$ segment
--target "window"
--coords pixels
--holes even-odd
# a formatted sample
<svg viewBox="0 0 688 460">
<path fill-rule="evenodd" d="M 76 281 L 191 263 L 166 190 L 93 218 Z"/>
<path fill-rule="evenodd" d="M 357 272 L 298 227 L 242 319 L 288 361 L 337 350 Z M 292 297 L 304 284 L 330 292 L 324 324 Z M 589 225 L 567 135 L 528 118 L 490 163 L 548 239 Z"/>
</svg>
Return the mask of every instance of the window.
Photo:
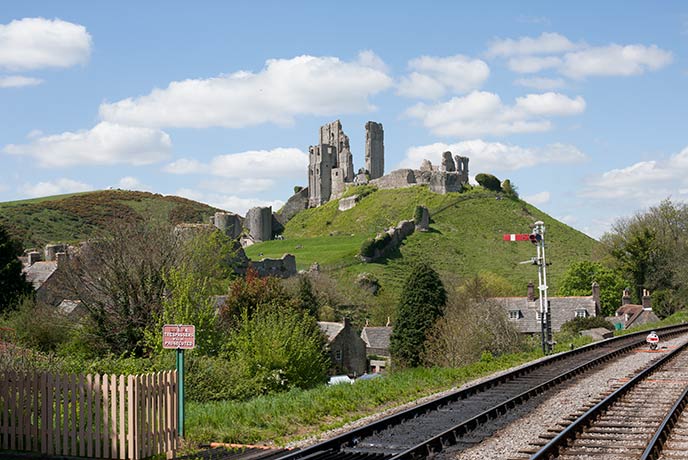
<svg viewBox="0 0 688 460">
<path fill-rule="evenodd" d="M 575 317 L 578 318 L 584 318 L 589 316 L 588 313 L 589 312 L 585 309 L 579 309 L 575 311 Z"/>
<path fill-rule="evenodd" d="M 340 350 L 336 350 L 335 353 L 335 360 L 341 362 L 342 360 L 342 351 Z"/>
<path fill-rule="evenodd" d="M 509 313 L 509 319 L 513 320 L 517 320 L 522 318 L 523 316 L 522 312 L 519 310 L 510 310 Z"/>
</svg>

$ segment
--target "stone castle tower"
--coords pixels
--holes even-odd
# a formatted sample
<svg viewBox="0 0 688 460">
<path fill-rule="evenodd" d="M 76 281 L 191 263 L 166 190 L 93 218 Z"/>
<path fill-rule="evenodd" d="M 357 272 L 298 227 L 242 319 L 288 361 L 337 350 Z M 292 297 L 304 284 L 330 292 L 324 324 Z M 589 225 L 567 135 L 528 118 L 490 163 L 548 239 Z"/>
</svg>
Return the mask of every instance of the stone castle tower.
<svg viewBox="0 0 688 460">
<path fill-rule="evenodd" d="M 349 138 L 343 131 L 341 121 L 337 120 L 320 127 L 319 145 L 309 147 L 309 169 L 308 173 L 309 181 L 309 207 L 316 207 L 329 201 L 331 197 L 341 194 L 344 190 L 344 184 L 352 182 L 354 178 L 353 158 L 350 149 Z"/>
<path fill-rule="evenodd" d="M 366 132 L 365 157 L 366 170 L 367 170 L 371 180 L 384 176 L 384 132 L 382 124 L 380 123 L 370 121 L 365 124 Z"/>
</svg>

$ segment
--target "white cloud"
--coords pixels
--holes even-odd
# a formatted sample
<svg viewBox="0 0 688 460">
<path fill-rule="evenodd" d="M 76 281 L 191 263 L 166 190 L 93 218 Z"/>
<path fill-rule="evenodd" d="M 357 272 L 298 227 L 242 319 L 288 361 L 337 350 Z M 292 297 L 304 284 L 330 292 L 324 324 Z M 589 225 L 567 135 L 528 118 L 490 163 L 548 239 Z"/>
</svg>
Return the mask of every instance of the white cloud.
<svg viewBox="0 0 688 460">
<path fill-rule="evenodd" d="M 641 206 L 648 206 L 668 196 L 681 194 L 688 184 L 688 146 L 681 151 L 665 160 L 655 160 L 638 162 L 622 168 L 613 169 L 598 175 L 588 178 L 579 192 L 580 196 L 602 200 L 633 200 Z"/>
<path fill-rule="evenodd" d="M 491 171 L 512 171 L 544 164 L 573 164 L 582 162 L 587 159 L 586 155 L 574 146 L 565 144 L 553 144 L 540 148 L 530 148 L 496 142 L 488 142 L 478 139 L 449 144 L 443 143 L 437 143 L 409 148 L 404 159 L 399 166 L 403 168 L 418 168 L 424 158 L 436 164 L 441 163 L 441 154 L 445 151 L 450 151 L 455 155 L 466 156 L 470 158 L 469 170 L 478 172 Z"/>
<path fill-rule="evenodd" d="M 146 191 L 150 190 L 150 187 L 142 183 L 138 178 L 131 176 L 125 176 L 120 179 L 117 184 L 117 188 L 128 190 L 133 190 Z"/>
<path fill-rule="evenodd" d="M 565 55 L 561 73 L 569 77 L 578 79 L 590 76 L 626 76 L 642 74 L 646 71 L 657 70 L 671 63 L 673 58 L 672 53 L 661 49 L 656 46 L 632 45 L 622 46 L 614 44 L 608 46 L 586 49 Z"/>
<path fill-rule="evenodd" d="M 583 98 L 579 96 L 574 99 L 572 99 L 562 94 L 551 92 L 540 94 L 530 94 L 516 99 L 516 109 L 532 115 L 567 116 L 580 114 L 585 110 L 586 104 Z"/>
<path fill-rule="evenodd" d="M 541 77 L 533 77 L 531 78 L 525 78 L 517 79 L 514 83 L 520 86 L 542 90 L 546 91 L 565 87 L 567 85 L 563 79 L 556 79 Z"/>
<path fill-rule="evenodd" d="M 506 57 L 518 55 L 547 54 L 553 54 L 560 53 L 576 49 L 583 45 L 573 43 L 566 37 L 557 33 L 543 33 L 538 37 L 534 38 L 528 37 L 521 37 L 518 39 L 495 39 L 491 41 L 487 53 L 489 57 L 499 56 Z"/>
<path fill-rule="evenodd" d="M 204 174 L 228 178 L 246 179 L 251 178 L 252 180 L 291 177 L 301 177 L 306 174 L 308 163 L 308 155 L 297 148 L 278 148 L 271 150 L 257 150 L 216 156 L 208 163 L 202 163 L 195 160 L 181 159 L 173 162 L 163 168 L 165 172 L 176 174 Z"/>
<path fill-rule="evenodd" d="M 547 69 L 552 69 L 569 78 L 581 79 L 591 76 L 630 76 L 660 69 L 672 62 L 673 54 L 654 45 L 647 46 L 640 44 L 623 45 L 611 44 L 604 46 L 591 46 L 584 43 L 575 44 L 562 35 L 554 33 L 545 33 L 536 38 L 524 37 L 517 39 L 494 40 L 489 46 L 487 55 L 491 57 L 500 57 L 508 59 L 507 64 L 512 71 L 519 73 L 537 73 Z"/>
<path fill-rule="evenodd" d="M 453 98 L 447 102 L 430 105 L 419 103 L 404 112 L 407 116 L 421 120 L 425 126 L 435 134 L 442 136 L 455 136 L 506 135 L 510 134 L 548 131 L 551 127 L 551 122 L 543 116 L 568 116 L 582 113 L 585 109 L 585 100 L 579 96 L 573 99 L 558 93 L 533 94 L 517 98 L 515 106 L 506 106 L 495 93 L 474 91 L 466 96 Z"/>
<path fill-rule="evenodd" d="M 409 61 L 409 67 L 413 72 L 408 76 L 401 78 L 397 88 L 397 93 L 402 96 L 416 98 L 436 99 L 442 96 L 447 92 L 462 93 L 479 88 L 489 76 L 490 72 L 488 65 L 480 59 L 474 59 L 461 55 L 440 58 L 442 57 L 423 56 Z"/>
<path fill-rule="evenodd" d="M 37 159 L 40 165 L 48 167 L 93 164 L 110 165 L 119 164 L 142 165 L 149 164 L 164 160 L 168 157 L 172 147 L 172 143 L 168 134 L 162 131 L 153 129 L 121 125 L 108 122 L 101 122 L 91 129 L 45 136 L 32 139 L 30 143 L 21 145 L 13 144 L 6 145 L 1 151 L 8 154 L 30 156 Z"/>
<path fill-rule="evenodd" d="M 297 115 L 329 115 L 372 111 L 375 107 L 369 101 L 370 97 L 390 87 L 393 80 L 379 68 L 384 63 L 371 52 L 367 51 L 362 53 L 357 61 L 346 62 L 334 57 L 317 57 L 305 55 L 287 59 L 270 59 L 260 72 L 241 71 L 208 79 L 193 79 L 171 82 L 166 89 L 154 89 L 150 94 L 135 98 L 129 98 L 100 106 L 100 116 L 106 121 L 152 127 L 222 127 L 237 128 L 267 123 L 284 125 L 292 123 Z"/>
<path fill-rule="evenodd" d="M 558 67 L 562 64 L 562 60 L 558 57 L 552 56 L 544 57 L 522 56 L 510 58 L 508 64 L 509 69 L 517 73 L 537 73 L 543 70 Z"/>
<path fill-rule="evenodd" d="M 52 20 L 41 18 L 26 18 L 18 20 L 14 20 L 8 24 L 0 24 L 0 67 L 13 71 L 55 67 L 67 67 L 86 62 L 90 55 L 92 43 L 91 37 L 84 26 L 57 19 Z"/>
<path fill-rule="evenodd" d="M 219 193 L 206 193 L 190 189 L 178 189 L 175 194 L 180 196 L 207 204 L 217 208 L 233 212 L 241 215 L 245 215 L 247 211 L 251 208 L 259 206 L 272 206 L 273 212 L 279 209 L 284 205 L 284 201 L 276 200 L 272 201 L 253 198 L 242 198 L 235 195 L 230 195 Z"/>
<path fill-rule="evenodd" d="M 5 77 L 0 77 L 0 88 L 22 87 L 31 86 L 35 86 L 43 83 L 43 80 L 36 78 L 20 76 L 9 76 Z"/>
<path fill-rule="evenodd" d="M 29 197 L 40 197 L 93 190 L 92 186 L 88 184 L 70 179 L 65 178 L 61 178 L 53 181 L 39 182 L 35 184 L 26 184 L 21 187 L 20 190 L 23 194 Z"/>
<path fill-rule="evenodd" d="M 549 191 L 544 191 L 538 193 L 522 197 L 523 200 L 534 205 L 540 205 L 545 204 L 549 202 L 551 197 Z"/>
</svg>

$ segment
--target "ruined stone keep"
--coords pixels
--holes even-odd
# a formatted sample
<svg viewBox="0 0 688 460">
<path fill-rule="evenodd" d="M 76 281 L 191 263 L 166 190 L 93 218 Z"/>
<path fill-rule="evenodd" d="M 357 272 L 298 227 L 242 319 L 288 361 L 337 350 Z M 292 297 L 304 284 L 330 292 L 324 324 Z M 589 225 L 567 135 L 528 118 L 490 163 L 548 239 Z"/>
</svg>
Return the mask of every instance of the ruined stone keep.
<svg viewBox="0 0 688 460">
<path fill-rule="evenodd" d="M 434 166 L 426 159 L 419 169 L 398 169 L 384 176 L 384 130 L 381 123 L 370 121 L 366 123 L 365 166 L 355 174 L 348 136 L 344 133 L 340 121 L 336 120 L 320 127 L 319 144 L 309 147 L 309 158 L 307 198 L 297 192 L 290 200 L 290 208 L 296 211 L 319 206 L 331 200 L 340 198 L 347 185 L 369 183 L 381 189 L 400 188 L 418 185 L 427 185 L 431 191 L 442 194 L 461 191 L 464 185 L 468 183 L 468 158 L 457 155 L 453 157 L 451 152 L 443 152 L 440 166 Z M 285 220 L 292 216 L 291 212 Z"/>
<path fill-rule="evenodd" d="M 366 132 L 365 159 L 366 167 L 370 179 L 375 179 L 384 176 L 384 132 L 382 124 L 380 123 L 370 121 L 365 124 Z"/>
</svg>

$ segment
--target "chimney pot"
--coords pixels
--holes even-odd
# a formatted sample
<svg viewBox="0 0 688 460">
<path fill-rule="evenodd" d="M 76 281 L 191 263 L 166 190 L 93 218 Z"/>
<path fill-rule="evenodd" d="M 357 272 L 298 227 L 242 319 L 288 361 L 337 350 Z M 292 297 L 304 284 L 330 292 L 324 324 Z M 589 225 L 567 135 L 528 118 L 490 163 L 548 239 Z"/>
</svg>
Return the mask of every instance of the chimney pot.
<svg viewBox="0 0 688 460">
<path fill-rule="evenodd" d="M 626 288 L 625 290 L 624 288 L 622 299 L 622 306 L 630 304 L 631 302 L 630 292 L 628 288 Z"/>
<path fill-rule="evenodd" d="M 527 286 L 527 297 L 528 301 L 534 301 L 535 299 L 535 289 L 534 284 L 533 282 L 529 282 Z"/>
</svg>

